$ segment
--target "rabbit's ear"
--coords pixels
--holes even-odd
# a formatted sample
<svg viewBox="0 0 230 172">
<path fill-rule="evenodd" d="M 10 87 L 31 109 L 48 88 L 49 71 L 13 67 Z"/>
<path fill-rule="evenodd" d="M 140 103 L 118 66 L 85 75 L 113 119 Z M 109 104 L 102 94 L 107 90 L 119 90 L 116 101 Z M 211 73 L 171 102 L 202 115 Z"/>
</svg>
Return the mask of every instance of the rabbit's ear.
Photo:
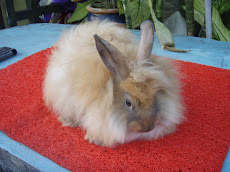
<svg viewBox="0 0 230 172">
<path fill-rule="evenodd" d="M 141 29 L 141 36 L 139 48 L 137 53 L 136 58 L 137 64 L 138 62 L 139 61 L 145 60 L 149 58 L 151 58 L 150 57 L 152 50 L 154 39 L 154 30 L 153 23 L 151 21 L 147 20 L 148 21 L 143 22 L 140 27 Z"/>
<path fill-rule="evenodd" d="M 112 73 L 114 78 L 119 82 L 128 76 L 129 71 L 127 65 L 126 67 L 126 62 L 123 54 L 115 47 L 108 42 L 103 39 L 96 34 L 94 36 L 96 44 L 96 47 L 101 58 L 105 65 Z"/>
</svg>

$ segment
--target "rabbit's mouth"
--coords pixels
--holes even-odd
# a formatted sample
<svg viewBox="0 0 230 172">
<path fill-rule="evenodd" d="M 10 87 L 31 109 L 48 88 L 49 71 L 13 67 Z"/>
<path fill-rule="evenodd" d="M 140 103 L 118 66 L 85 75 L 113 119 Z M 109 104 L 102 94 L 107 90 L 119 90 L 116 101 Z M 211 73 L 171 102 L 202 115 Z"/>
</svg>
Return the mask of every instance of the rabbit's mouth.
<svg viewBox="0 0 230 172">
<path fill-rule="evenodd" d="M 144 127 L 140 130 L 135 132 L 142 133 L 149 132 L 153 130 L 155 128 L 155 124 L 152 125 L 147 127 Z"/>
<path fill-rule="evenodd" d="M 139 122 L 141 121 L 133 121 L 129 123 L 128 127 L 130 131 L 133 131 L 139 133 L 143 133 L 151 131 L 155 128 L 155 120 L 153 119 L 154 120 L 143 121 Z"/>
</svg>

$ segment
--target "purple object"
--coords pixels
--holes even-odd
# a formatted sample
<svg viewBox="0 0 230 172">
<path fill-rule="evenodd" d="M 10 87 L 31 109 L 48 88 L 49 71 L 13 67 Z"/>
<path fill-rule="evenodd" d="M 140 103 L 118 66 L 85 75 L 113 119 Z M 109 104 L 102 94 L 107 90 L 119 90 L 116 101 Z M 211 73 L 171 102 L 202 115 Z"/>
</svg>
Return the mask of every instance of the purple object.
<svg viewBox="0 0 230 172">
<path fill-rule="evenodd" d="M 49 22 L 51 18 L 51 15 L 53 14 L 46 14 L 48 15 L 44 15 L 43 18 L 44 22 L 49 23 Z"/>
<path fill-rule="evenodd" d="M 66 10 L 73 11 L 75 10 L 77 3 L 75 2 L 70 1 L 72 0 L 54 0 L 50 3 L 53 4 L 58 4 L 64 7 Z M 44 22 L 49 23 L 52 14 L 46 14 L 48 15 L 44 15 L 43 18 Z"/>
<path fill-rule="evenodd" d="M 76 2 L 72 2 L 71 0 L 53 0 L 52 3 L 54 3 L 58 4 L 62 6 L 66 9 L 72 11 L 74 11 L 76 7 L 77 2 L 76 4 Z"/>
</svg>

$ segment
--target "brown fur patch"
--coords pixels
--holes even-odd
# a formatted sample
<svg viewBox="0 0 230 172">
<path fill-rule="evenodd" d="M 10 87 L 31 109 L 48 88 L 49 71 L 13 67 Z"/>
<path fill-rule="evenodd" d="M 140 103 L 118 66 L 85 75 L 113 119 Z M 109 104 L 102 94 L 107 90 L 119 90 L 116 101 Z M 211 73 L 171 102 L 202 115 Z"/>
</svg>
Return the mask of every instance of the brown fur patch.
<svg viewBox="0 0 230 172">
<path fill-rule="evenodd" d="M 121 88 L 128 93 L 133 97 L 138 100 L 143 108 L 148 108 L 153 104 L 154 98 L 156 92 L 156 88 L 154 86 L 154 80 L 152 79 L 146 79 L 146 81 L 142 82 L 136 82 L 134 79 L 130 78 L 125 80 L 120 84 L 120 86 Z"/>
</svg>

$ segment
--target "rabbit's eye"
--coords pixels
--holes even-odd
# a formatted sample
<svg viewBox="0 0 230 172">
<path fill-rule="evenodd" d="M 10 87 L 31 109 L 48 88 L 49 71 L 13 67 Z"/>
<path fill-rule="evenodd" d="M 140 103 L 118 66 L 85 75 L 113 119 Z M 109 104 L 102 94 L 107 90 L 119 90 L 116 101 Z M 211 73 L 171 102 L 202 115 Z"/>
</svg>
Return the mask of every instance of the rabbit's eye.
<svg viewBox="0 0 230 172">
<path fill-rule="evenodd" d="M 131 107 L 132 104 L 131 104 L 130 100 L 126 99 L 126 105 L 129 107 Z"/>
</svg>

